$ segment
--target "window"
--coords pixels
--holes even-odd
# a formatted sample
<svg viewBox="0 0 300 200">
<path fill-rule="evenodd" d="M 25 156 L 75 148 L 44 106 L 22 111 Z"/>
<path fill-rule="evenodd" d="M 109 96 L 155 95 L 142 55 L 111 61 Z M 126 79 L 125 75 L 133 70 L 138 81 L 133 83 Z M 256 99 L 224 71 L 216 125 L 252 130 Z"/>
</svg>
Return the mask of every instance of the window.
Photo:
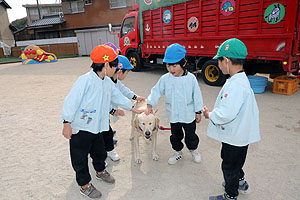
<svg viewBox="0 0 300 200">
<path fill-rule="evenodd" d="M 41 15 L 44 15 L 42 16 L 47 15 L 48 15 L 48 9 L 46 8 L 41 8 L 40 11 Z"/>
<path fill-rule="evenodd" d="M 71 6 L 70 4 L 71 9 L 71 13 L 85 12 L 84 11 L 84 2 L 82 1 L 74 1 L 70 2 Z"/>
<path fill-rule="evenodd" d="M 46 39 L 59 38 L 59 32 L 38 32 L 37 35 L 37 39 Z"/>
<path fill-rule="evenodd" d="M 123 8 L 127 7 L 126 6 L 126 0 L 110 0 L 110 9 Z"/>
<path fill-rule="evenodd" d="M 50 14 L 57 14 L 61 12 L 62 12 L 62 8 L 58 7 L 51 7 L 50 10 Z"/>
<path fill-rule="evenodd" d="M 29 9 L 30 16 L 31 15 L 38 15 L 38 9 L 36 8 L 33 8 Z"/>
<path fill-rule="evenodd" d="M 122 27 L 121 36 L 121 38 L 129 33 L 134 29 L 135 17 L 128 17 L 128 18 L 124 20 Z"/>
<path fill-rule="evenodd" d="M 85 0 L 85 5 L 91 5 L 92 4 L 92 0 Z"/>
<path fill-rule="evenodd" d="M 71 30 L 67 31 L 66 31 L 63 33 L 64 37 L 74 37 L 74 32 Z"/>
<path fill-rule="evenodd" d="M 72 1 L 62 2 L 63 12 L 63 13 L 68 14 L 83 12 L 84 12 L 84 5 L 85 1 L 81 0 L 77 0 L 79 1 Z"/>
</svg>

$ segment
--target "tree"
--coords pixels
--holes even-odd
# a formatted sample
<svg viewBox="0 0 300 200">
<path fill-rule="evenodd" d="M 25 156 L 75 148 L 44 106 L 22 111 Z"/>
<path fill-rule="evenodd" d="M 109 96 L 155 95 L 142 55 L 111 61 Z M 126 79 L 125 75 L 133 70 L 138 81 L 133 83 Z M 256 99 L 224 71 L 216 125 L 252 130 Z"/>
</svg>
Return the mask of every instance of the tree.
<svg viewBox="0 0 300 200">
<path fill-rule="evenodd" d="M 23 17 L 25 18 L 18 19 L 12 22 L 11 24 L 17 28 L 17 29 L 21 29 L 25 27 L 26 27 L 27 23 L 27 17 Z"/>
</svg>

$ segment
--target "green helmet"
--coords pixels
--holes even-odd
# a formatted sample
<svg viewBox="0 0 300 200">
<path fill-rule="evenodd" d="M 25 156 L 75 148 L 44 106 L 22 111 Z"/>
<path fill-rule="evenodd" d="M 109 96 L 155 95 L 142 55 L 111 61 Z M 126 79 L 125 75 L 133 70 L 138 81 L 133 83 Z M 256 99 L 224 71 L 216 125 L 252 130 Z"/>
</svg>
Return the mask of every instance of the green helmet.
<svg viewBox="0 0 300 200">
<path fill-rule="evenodd" d="M 216 59 L 224 56 L 228 58 L 243 59 L 245 59 L 248 54 L 247 49 L 244 43 L 240 40 L 235 38 L 231 38 L 222 43 L 218 50 L 217 55 L 212 58 L 215 59 Z"/>
</svg>

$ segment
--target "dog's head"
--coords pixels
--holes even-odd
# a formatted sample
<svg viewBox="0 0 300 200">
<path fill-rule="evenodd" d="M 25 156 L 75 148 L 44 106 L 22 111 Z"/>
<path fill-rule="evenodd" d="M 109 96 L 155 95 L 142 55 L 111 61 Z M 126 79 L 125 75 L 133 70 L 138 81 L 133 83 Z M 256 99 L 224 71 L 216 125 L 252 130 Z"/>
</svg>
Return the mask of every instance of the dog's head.
<svg viewBox="0 0 300 200">
<path fill-rule="evenodd" d="M 146 115 L 145 113 L 141 113 L 143 114 L 136 115 L 136 116 L 133 122 L 135 127 L 136 128 L 138 132 L 142 133 L 146 139 L 150 139 L 153 133 L 158 131 L 159 121 L 159 119 L 153 114 Z"/>
</svg>

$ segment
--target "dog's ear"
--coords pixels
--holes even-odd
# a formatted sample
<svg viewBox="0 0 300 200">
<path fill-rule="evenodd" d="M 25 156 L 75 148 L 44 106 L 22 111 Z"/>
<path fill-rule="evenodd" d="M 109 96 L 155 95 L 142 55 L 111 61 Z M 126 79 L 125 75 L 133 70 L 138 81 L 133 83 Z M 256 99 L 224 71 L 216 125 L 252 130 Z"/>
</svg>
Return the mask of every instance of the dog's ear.
<svg viewBox="0 0 300 200">
<path fill-rule="evenodd" d="M 137 116 L 136 115 L 133 121 L 133 125 L 137 130 L 138 128 L 138 124 L 137 126 L 138 122 Z"/>
<path fill-rule="evenodd" d="M 159 118 L 156 117 L 155 122 L 155 127 L 153 131 L 158 131 L 159 127 L 159 122 L 160 122 Z"/>
</svg>

